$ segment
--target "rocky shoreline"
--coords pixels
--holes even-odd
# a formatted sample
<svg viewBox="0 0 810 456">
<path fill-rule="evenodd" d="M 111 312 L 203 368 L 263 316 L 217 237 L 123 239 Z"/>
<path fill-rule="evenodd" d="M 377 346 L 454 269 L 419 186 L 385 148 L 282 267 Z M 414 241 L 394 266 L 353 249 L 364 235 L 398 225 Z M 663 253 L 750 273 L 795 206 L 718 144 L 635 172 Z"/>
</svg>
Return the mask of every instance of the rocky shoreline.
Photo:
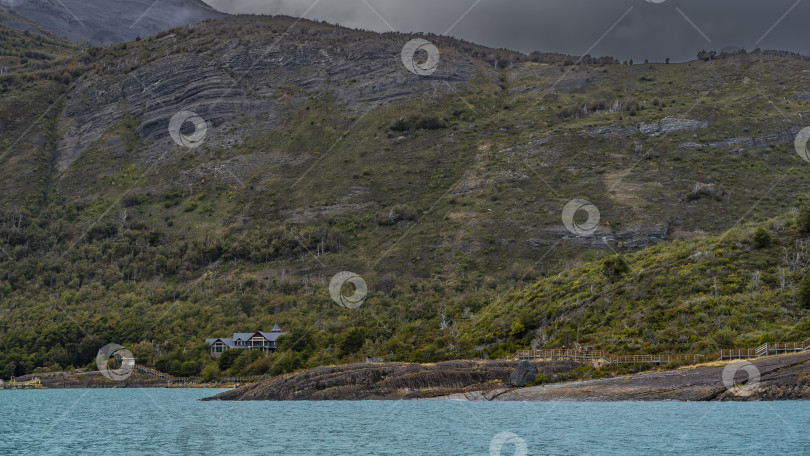
<svg viewBox="0 0 810 456">
<path fill-rule="evenodd" d="M 489 400 L 506 401 L 595 401 L 600 402 L 623 401 L 735 401 L 810 400 L 810 354 L 805 354 L 759 360 L 748 362 L 716 363 L 660 372 L 648 372 L 630 376 L 547 385 L 525 388 L 467 394 L 454 394 L 440 398 L 448 400 L 481 401 Z M 760 376 L 749 384 L 745 365 L 753 365 Z"/>
<path fill-rule="evenodd" d="M 435 398 L 452 394 L 494 391 L 500 390 L 509 385 L 509 378 L 519 363 L 512 361 L 451 361 L 436 364 L 370 363 L 319 367 L 300 372 L 284 375 L 224 392 L 206 400 L 391 400 Z M 567 361 L 557 361 L 540 365 L 540 371 L 543 375 L 548 376 L 571 371 L 578 365 Z"/>
<path fill-rule="evenodd" d="M 745 361 L 718 362 L 666 371 L 641 373 L 628 376 L 517 388 L 509 380 L 520 363 L 509 361 L 455 361 L 429 365 L 387 363 L 321 367 L 274 378 L 221 393 L 207 400 L 403 400 L 526 401 L 737 401 L 768 400 L 810 400 L 810 352 Z M 552 378 L 557 374 L 570 372 L 580 365 L 568 361 L 532 362 L 544 379 Z"/>
<path fill-rule="evenodd" d="M 116 382 L 105 377 L 98 371 L 83 370 L 25 375 L 16 379 L 21 382 L 39 378 L 46 389 L 76 388 L 234 388 L 203 400 L 247 401 L 252 400 L 286 401 L 291 400 L 434 400 L 489 401 L 737 401 L 810 400 L 810 352 L 745 361 L 717 362 L 664 371 L 651 371 L 599 379 L 566 382 L 581 364 L 570 361 L 519 362 L 515 361 L 452 361 L 434 364 L 369 363 L 319 367 L 236 387 L 232 384 L 171 384 L 163 380 L 136 372 L 125 380 Z M 538 386 L 531 386 L 535 373 L 542 380 Z"/>
<path fill-rule="evenodd" d="M 229 384 L 205 383 L 194 384 L 186 383 L 170 383 L 165 380 L 138 372 L 134 372 L 124 380 L 116 381 L 106 377 L 96 370 L 82 369 L 66 372 L 56 372 L 29 374 L 15 378 L 19 382 L 24 382 L 39 379 L 44 389 L 73 389 L 96 388 L 222 388 L 233 387 Z"/>
</svg>

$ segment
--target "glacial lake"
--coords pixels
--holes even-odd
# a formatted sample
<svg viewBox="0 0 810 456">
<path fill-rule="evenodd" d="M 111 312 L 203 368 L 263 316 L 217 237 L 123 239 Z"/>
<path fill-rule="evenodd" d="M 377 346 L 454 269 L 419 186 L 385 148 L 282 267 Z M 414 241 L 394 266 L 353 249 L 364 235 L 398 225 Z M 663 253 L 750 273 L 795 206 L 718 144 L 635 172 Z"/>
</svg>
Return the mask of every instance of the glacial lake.
<svg viewBox="0 0 810 456">
<path fill-rule="evenodd" d="M 363 402 L 202 402 L 198 400 L 221 391 L 208 389 L 82 389 L 74 390 L 0 390 L 0 455 L 384 455 L 569 455 L 592 454 L 638 455 L 659 454 L 737 454 L 810 455 L 810 404 L 806 402 L 699 403 L 656 402 L 588 403 L 557 402 L 537 403 L 421 401 Z"/>
</svg>

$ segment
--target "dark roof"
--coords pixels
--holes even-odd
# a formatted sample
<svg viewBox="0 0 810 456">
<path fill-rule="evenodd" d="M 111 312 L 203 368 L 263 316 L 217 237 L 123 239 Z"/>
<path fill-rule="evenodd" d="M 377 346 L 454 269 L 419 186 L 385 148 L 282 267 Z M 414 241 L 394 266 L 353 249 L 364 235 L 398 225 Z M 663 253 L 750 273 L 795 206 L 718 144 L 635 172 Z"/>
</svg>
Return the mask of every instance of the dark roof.
<svg viewBox="0 0 810 456">
<path fill-rule="evenodd" d="M 234 333 L 232 338 L 211 338 L 204 340 L 207 344 L 211 345 L 221 340 L 227 347 L 231 348 L 235 346 L 235 341 L 239 340 L 243 341 L 247 341 L 256 335 L 260 335 L 270 342 L 274 342 L 281 336 L 287 334 L 281 330 L 277 323 L 270 332 L 259 331 L 251 333 Z"/>
<path fill-rule="evenodd" d="M 279 332 L 274 332 L 270 331 L 272 332 L 261 332 L 261 335 L 265 337 L 268 341 L 274 342 L 282 335 L 286 334 L 287 333 Z"/>
<path fill-rule="evenodd" d="M 234 346 L 234 339 L 230 338 L 211 338 L 204 341 L 208 344 L 212 345 L 218 341 L 219 341 L 223 342 L 226 346 L 230 348 Z"/>
</svg>

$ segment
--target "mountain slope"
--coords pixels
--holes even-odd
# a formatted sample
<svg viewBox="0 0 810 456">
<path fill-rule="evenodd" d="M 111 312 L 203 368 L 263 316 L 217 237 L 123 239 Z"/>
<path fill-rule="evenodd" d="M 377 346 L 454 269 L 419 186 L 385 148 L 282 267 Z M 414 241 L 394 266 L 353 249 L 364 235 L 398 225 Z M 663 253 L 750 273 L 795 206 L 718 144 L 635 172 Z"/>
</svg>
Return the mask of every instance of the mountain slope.
<svg viewBox="0 0 810 456">
<path fill-rule="evenodd" d="M 665 243 L 625 256 L 612 256 L 543 280 L 490 304 L 462 327 L 463 338 L 471 344 L 486 344 L 494 357 L 505 356 L 519 349 L 582 345 L 624 353 L 706 353 L 723 348 L 746 347 L 784 340 L 802 340 L 810 334 L 810 302 L 802 290 L 810 284 L 806 278 L 810 257 L 808 246 L 808 214 L 806 210 L 799 216 L 785 216 L 763 223 L 736 227 L 721 235 Z"/>
<path fill-rule="evenodd" d="M 547 276 L 590 273 L 615 252 L 646 259 L 661 241 L 696 250 L 739 223 L 760 223 L 806 205 L 809 169 L 791 145 L 810 109 L 807 104 L 808 61 L 760 51 L 677 65 L 628 65 L 539 54 L 531 57 L 436 36 L 382 35 L 282 17 L 227 17 L 100 49 L 59 51 L 72 56 L 33 61 L 14 56 L 14 74 L 0 77 L 3 111 L 20 113 L 0 121 L 4 158 L 0 197 L 0 368 L 5 375 L 89 364 L 100 346 L 112 341 L 130 346 L 145 364 L 158 363 L 175 375 L 194 375 L 214 366 L 197 344 L 207 337 L 280 325 L 294 333 L 284 347 L 291 355 L 268 361 L 246 359 L 231 373 L 288 371 L 304 365 L 341 362 L 371 353 L 418 361 L 508 352 L 544 333 L 548 343 L 557 343 L 579 319 L 575 309 L 558 315 L 551 303 L 577 296 L 611 317 L 609 327 L 587 324 L 590 340 L 607 348 L 668 347 L 687 351 L 695 342 L 668 331 L 644 333 L 628 318 L 648 308 L 678 306 L 696 293 L 684 285 L 654 282 L 641 285 L 670 292 L 638 300 L 601 302 L 577 287 L 544 279 L 552 289 L 511 333 L 524 308 L 514 298 L 499 317 L 500 299 Z M 360 310 L 343 309 L 329 298 L 328 282 L 339 271 L 355 271 L 367 281 L 369 293 Z M 402 47 L 416 37 L 434 42 L 441 52 L 439 68 L 429 76 L 417 76 L 402 64 Z M 602 213 L 593 236 L 575 235 L 562 222 L 563 207 L 574 198 L 588 199 Z M 206 132 L 198 148 L 183 147 L 169 131 L 174 116 L 194 112 Z M 786 304 L 776 304 L 776 333 L 794 331 L 803 314 Z M 762 335 L 768 315 L 744 307 L 752 325 L 737 332 L 741 345 Z M 703 318 L 691 328 L 699 342 L 711 343 L 726 321 Z M 777 275 L 779 250 L 773 246 L 768 261 L 757 265 L 763 277 Z M 753 272 L 744 258 L 726 263 L 727 273 L 749 278 Z M 626 346 L 616 340 L 621 319 L 634 331 Z M 712 315 L 698 305 L 685 313 Z M 195 128 L 187 121 L 180 133 L 191 135 Z M 790 271 L 795 284 L 804 270 Z M 788 286 L 771 297 L 786 297 Z"/>
<path fill-rule="evenodd" d="M 0 11 L 4 9 L 25 18 L 54 35 L 81 43 L 89 43 L 94 45 L 109 44 L 132 40 L 138 37 L 146 37 L 170 28 L 199 22 L 206 19 L 221 17 L 226 15 L 215 10 L 200 0 L 162 0 L 158 2 L 147 0 L 58 0 L 1 0 Z M 9 18 L 8 22 L 16 25 L 20 23 Z"/>
</svg>

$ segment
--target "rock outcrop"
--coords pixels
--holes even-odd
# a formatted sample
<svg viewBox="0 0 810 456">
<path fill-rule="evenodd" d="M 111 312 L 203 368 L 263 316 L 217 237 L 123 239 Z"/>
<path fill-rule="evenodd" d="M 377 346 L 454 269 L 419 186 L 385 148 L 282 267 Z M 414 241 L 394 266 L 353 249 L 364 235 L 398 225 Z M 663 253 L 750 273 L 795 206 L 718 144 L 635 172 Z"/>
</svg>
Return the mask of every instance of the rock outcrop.
<svg viewBox="0 0 810 456">
<path fill-rule="evenodd" d="M 457 85 L 468 82 L 481 68 L 481 62 L 458 50 L 442 59 L 435 73 L 425 77 L 410 73 L 401 60 L 402 48 L 411 38 L 406 35 L 379 35 L 284 17 L 232 17 L 194 26 L 182 32 L 182 37 L 171 34 L 160 38 L 127 44 L 128 59 L 105 58 L 96 63 L 97 70 L 86 75 L 71 92 L 60 123 L 63 134 L 57 149 L 57 168 L 63 172 L 97 139 L 127 115 L 138 120 L 137 134 L 146 144 L 138 150 L 140 160 L 152 164 L 171 157 L 176 146 L 170 137 L 169 122 L 178 112 L 193 112 L 207 124 L 206 147 L 231 147 L 254 135 L 281 127 L 291 112 L 314 97 L 331 97 L 334 111 L 343 111 L 345 116 L 358 118 L 376 107 L 415 97 L 431 99 L 453 91 Z M 254 28 L 261 32 L 241 40 L 226 39 Z M 137 57 L 147 50 L 151 56 L 149 62 Z M 287 33 L 294 23 L 295 33 Z"/>
<path fill-rule="evenodd" d="M 539 386 L 515 390 L 499 395 L 493 400 L 518 401 L 654 401 L 668 400 L 689 401 L 734 401 L 810 399 L 810 352 L 748 361 L 758 371 L 759 379 L 755 376 L 750 383 L 742 363 L 738 362 L 727 369 L 730 363 L 716 363 L 712 365 L 688 367 L 670 371 L 644 373 L 632 376 Z"/>
<path fill-rule="evenodd" d="M 219 394 L 208 400 L 351 400 L 368 399 L 383 400 L 420 399 L 458 394 L 474 393 L 473 397 L 492 398 L 509 388 L 510 376 L 519 363 L 511 361 L 450 361 L 431 365 L 390 363 L 355 364 L 342 366 L 319 367 L 296 373 L 281 376 Z M 578 364 L 565 361 L 538 364 L 542 373 L 549 376 L 573 370 Z"/>
<path fill-rule="evenodd" d="M 742 136 L 720 139 L 707 144 L 703 144 L 692 141 L 681 143 L 676 148 L 680 150 L 693 150 L 702 147 L 709 147 L 713 149 L 724 148 L 735 149 L 739 151 L 770 147 L 776 145 L 792 144 L 795 140 L 800 128 L 796 127 L 793 127 L 771 134 L 758 137 Z"/>
<path fill-rule="evenodd" d="M 531 238 L 526 241 L 528 245 L 535 247 L 553 244 L 557 239 L 563 239 L 568 243 L 582 247 L 596 249 L 609 249 L 621 241 L 622 246 L 633 249 L 645 248 L 656 244 L 666 239 L 669 233 L 669 222 L 662 222 L 656 224 L 631 228 L 625 228 L 618 232 L 614 232 L 607 227 L 601 226 L 590 236 L 578 236 L 572 233 L 562 226 L 546 229 L 544 237 Z"/>
<path fill-rule="evenodd" d="M 147 375 L 136 371 L 122 381 L 115 381 L 104 376 L 97 370 L 80 369 L 67 372 L 56 372 L 32 374 L 17 377 L 16 380 L 20 382 L 25 382 L 35 379 L 39 379 L 45 388 L 52 389 L 107 388 L 164 388 L 168 386 L 166 380 Z"/>
<path fill-rule="evenodd" d="M 552 380 L 582 365 L 568 361 L 541 362 L 483 361 L 454 361 L 430 365 L 386 363 L 320 367 L 297 373 L 285 375 L 222 393 L 206 400 L 332 400 L 385 399 L 436 399 L 478 401 L 655 401 L 667 400 L 688 401 L 734 401 L 810 399 L 810 352 L 729 363 L 715 363 L 659 372 L 646 372 L 635 375 L 521 388 L 515 386 L 528 384 L 538 373 Z"/>
<path fill-rule="evenodd" d="M 646 123 L 642 123 L 639 128 L 641 132 L 649 136 L 657 136 L 668 133 L 680 131 L 703 129 L 708 128 L 709 124 L 705 121 L 686 119 L 682 119 L 671 117 L 667 117 L 658 122 Z"/>
<path fill-rule="evenodd" d="M 538 370 L 535 365 L 527 361 L 521 361 L 510 375 L 510 385 L 517 387 L 523 387 L 535 380 L 537 376 Z"/>
</svg>

